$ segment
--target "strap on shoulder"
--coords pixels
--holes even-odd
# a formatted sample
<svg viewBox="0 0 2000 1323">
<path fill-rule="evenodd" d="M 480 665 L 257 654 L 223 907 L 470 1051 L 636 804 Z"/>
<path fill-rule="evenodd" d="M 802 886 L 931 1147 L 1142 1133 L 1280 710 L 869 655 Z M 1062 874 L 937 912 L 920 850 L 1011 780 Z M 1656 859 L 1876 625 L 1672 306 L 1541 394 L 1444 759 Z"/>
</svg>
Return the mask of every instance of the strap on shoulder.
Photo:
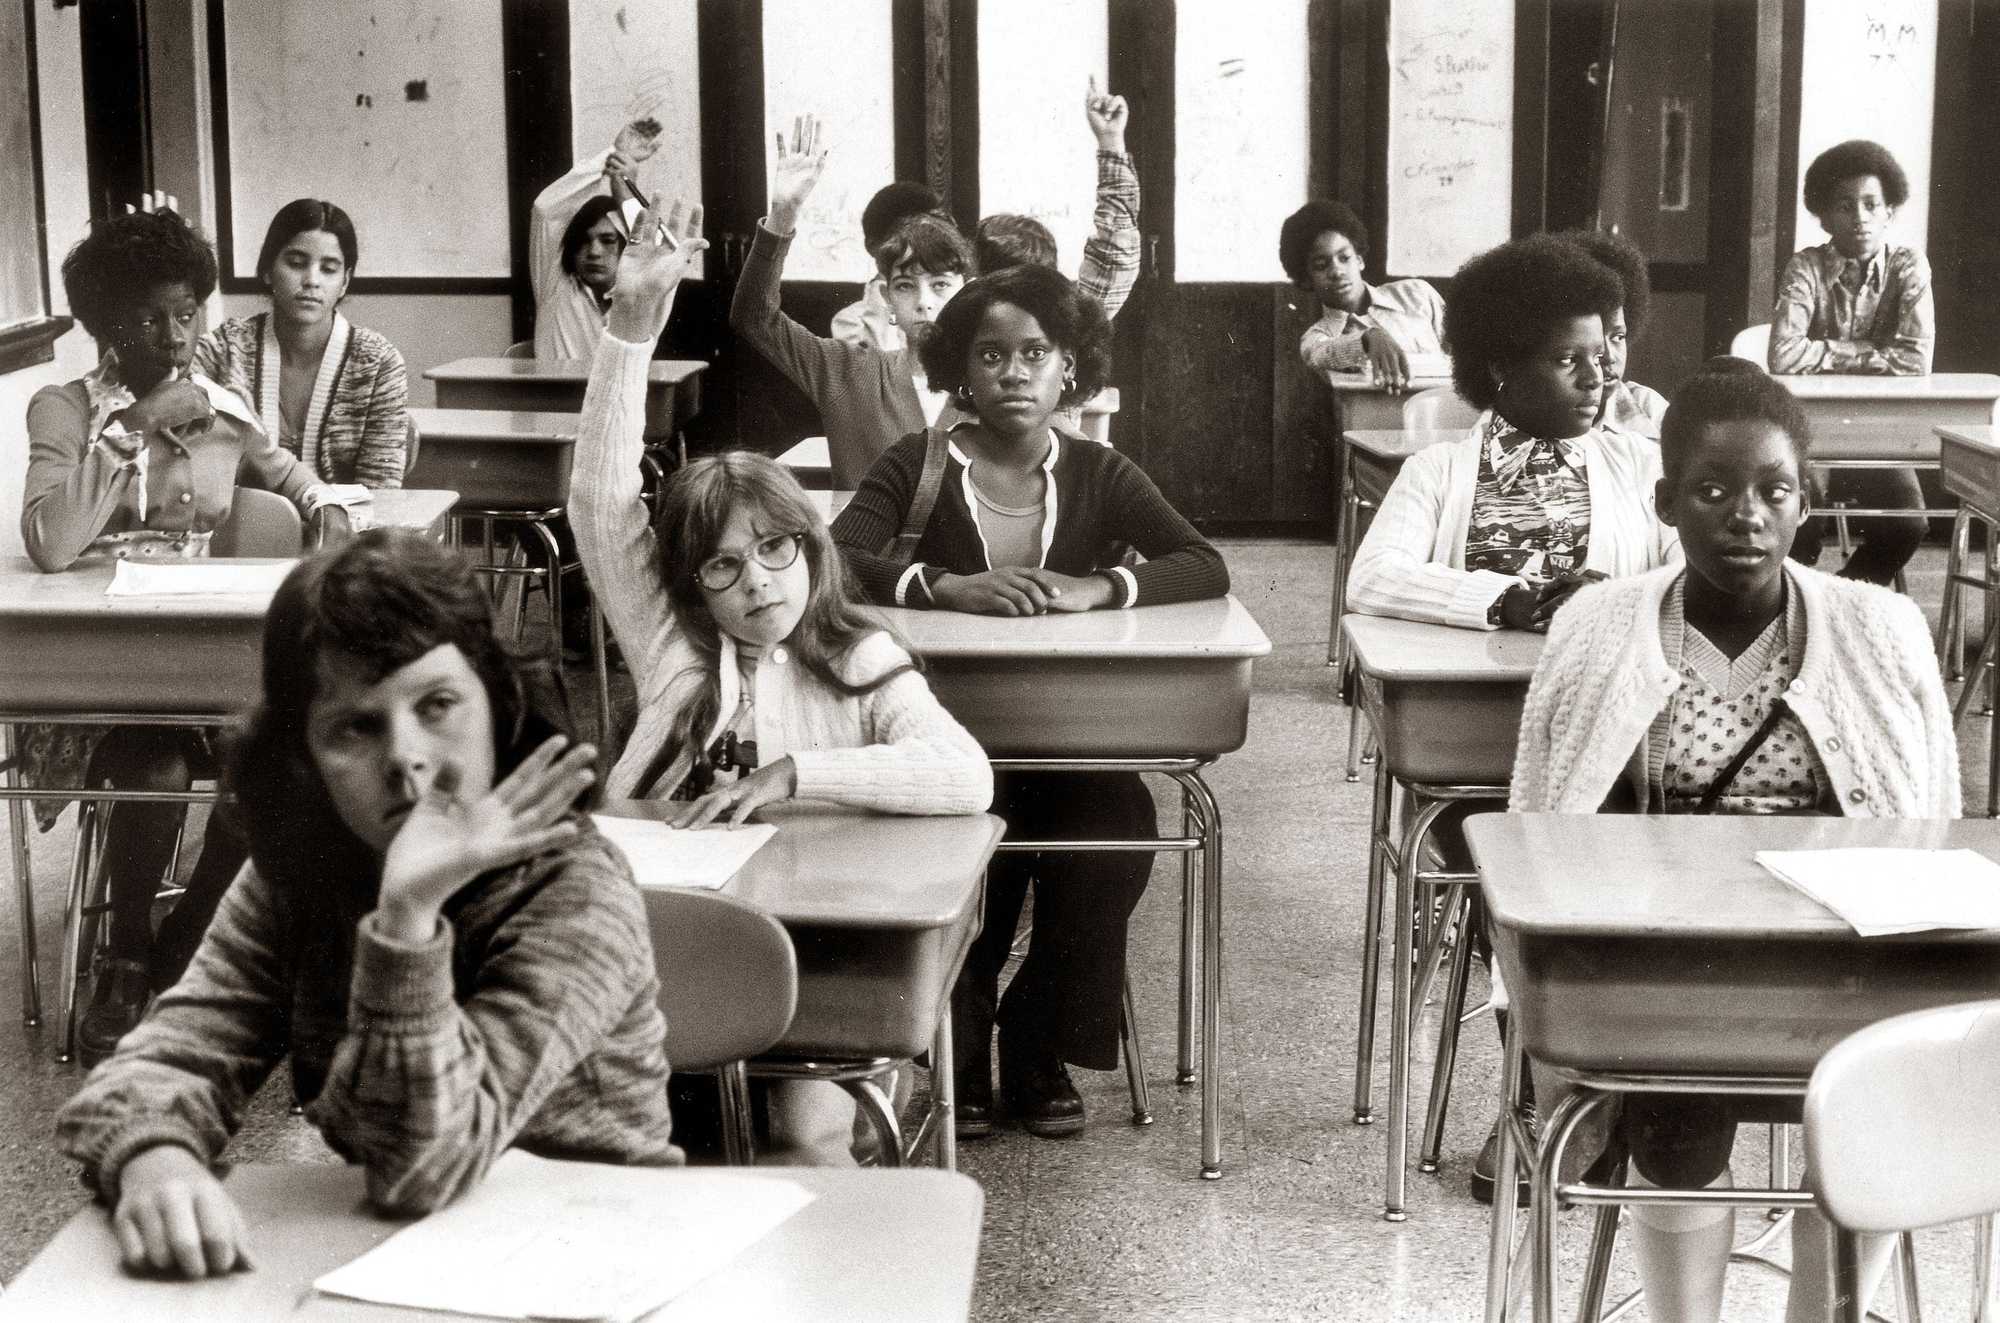
<svg viewBox="0 0 2000 1323">
<path fill-rule="evenodd" d="M 948 456 L 947 442 L 944 433 L 933 425 L 926 429 L 926 446 L 923 466 L 918 484 L 901 529 L 894 539 L 888 552 L 904 567 L 915 561 L 917 547 L 929 522 L 942 488 Z"/>
</svg>

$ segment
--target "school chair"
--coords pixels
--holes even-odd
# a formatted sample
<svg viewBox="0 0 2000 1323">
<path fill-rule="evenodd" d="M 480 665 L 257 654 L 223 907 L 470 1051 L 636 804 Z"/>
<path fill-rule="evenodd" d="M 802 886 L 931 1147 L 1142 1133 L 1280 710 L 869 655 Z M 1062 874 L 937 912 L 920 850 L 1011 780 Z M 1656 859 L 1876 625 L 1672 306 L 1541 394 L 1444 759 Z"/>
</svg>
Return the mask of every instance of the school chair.
<svg viewBox="0 0 2000 1323">
<path fill-rule="evenodd" d="M 1833 1297 L 1842 1320 L 1863 1320 L 1868 1302 L 1859 1299 L 1857 1231 L 1901 1235 L 1907 1251 L 1908 1232 L 1945 1223 L 1976 1218 L 1973 1317 L 1982 1321 L 2000 1317 L 1994 1215 L 2000 1212 L 2000 1167 L 1986 1159 L 2000 1128 L 2000 1001 L 1988 1000 L 1906 1014 L 1876 1023 L 1851 1035 L 1824 1056 L 1811 1076 L 1804 1109 L 1808 1179 L 1818 1196 L 1820 1208 L 1836 1229 Z"/>
<path fill-rule="evenodd" d="M 1479 420 L 1480 412 L 1469 404 L 1452 387 L 1434 387 L 1412 393 L 1403 400 L 1402 427 L 1405 432 L 1444 430 L 1472 427 Z"/>
<path fill-rule="evenodd" d="M 288 499 L 275 493 L 257 489 L 238 487 L 235 492 L 230 513 L 214 531 L 210 545 L 210 555 L 219 557 L 291 558 L 300 555 L 304 536 L 302 519 L 296 506 Z"/>
<path fill-rule="evenodd" d="M 720 1086 L 724 1150 L 729 1165 L 752 1165 L 755 1155 L 746 1061 L 775 1045 L 789 1027 L 796 1008 L 798 982 L 795 951 L 788 932 L 767 912 L 736 898 L 698 889 L 653 887 L 643 891 L 659 982 L 658 1003 L 667 1021 L 667 1057 L 672 1072 L 715 1074 Z"/>
<path fill-rule="evenodd" d="M 510 359 L 533 359 L 535 355 L 533 339 L 513 342 L 503 353 L 503 357 Z"/>
<path fill-rule="evenodd" d="M 1731 356 L 1746 359 L 1755 363 L 1761 368 L 1767 365 L 1771 327 L 1769 323 L 1748 326 L 1732 338 L 1729 352 Z"/>
</svg>

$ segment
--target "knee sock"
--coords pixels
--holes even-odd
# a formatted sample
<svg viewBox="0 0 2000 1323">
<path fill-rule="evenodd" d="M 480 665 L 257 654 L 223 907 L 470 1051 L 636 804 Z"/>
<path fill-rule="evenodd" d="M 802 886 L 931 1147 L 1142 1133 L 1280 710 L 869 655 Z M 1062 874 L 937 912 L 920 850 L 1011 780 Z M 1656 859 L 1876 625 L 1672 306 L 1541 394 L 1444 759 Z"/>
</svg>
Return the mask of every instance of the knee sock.
<svg viewBox="0 0 2000 1323">
<path fill-rule="evenodd" d="M 1733 1236 L 1733 1208 L 1710 1206 L 1669 1206 L 1640 1204 L 1630 1207 L 1631 1240 L 1644 1290 L 1648 1317 L 1659 1323 L 1715 1323 L 1720 1318 L 1727 1259 Z M 1726 1169 L 1710 1188 L 1727 1188 L 1733 1183 Z M 1652 1185 L 1634 1170 L 1628 1183 L 1636 1188 Z"/>
<path fill-rule="evenodd" d="M 1786 1314 L 1787 1323 L 1817 1323 L 1833 1316 L 1829 1293 L 1833 1250 L 1833 1229 L 1815 1209 L 1799 1209 L 1794 1212 L 1792 1227 L 1792 1274 Z M 1886 1234 L 1861 1234 L 1859 1240 L 1861 1295 L 1864 1305 L 1873 1299 L 1885 1273 L 1897 1237 Z"/>
<path fill-rule="evenodd" d="M 841 1085 L 819 1080 L 786 1080 L 773 1082 L 769 1095 L 770 1143 L 758 1156 L 758 1165 L 852 1166 L 856 1163 L 851 1150 L 857 1106 Z"/>
</svg>

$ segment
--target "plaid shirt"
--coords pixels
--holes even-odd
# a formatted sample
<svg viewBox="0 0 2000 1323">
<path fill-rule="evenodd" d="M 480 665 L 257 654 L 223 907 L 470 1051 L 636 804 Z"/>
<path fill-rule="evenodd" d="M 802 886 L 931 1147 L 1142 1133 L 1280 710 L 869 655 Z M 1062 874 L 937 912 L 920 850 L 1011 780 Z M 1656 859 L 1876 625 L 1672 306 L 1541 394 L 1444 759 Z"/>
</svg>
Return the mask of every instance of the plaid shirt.
<svg viewBox="0 0 2000 1323">
<path fill-rule="evenodd" d="M 1831 242 L 1796 253 L 1785 269 L 1773 314 L 1768 359 L 1769 370 L 1778 374 L 1843 373 L 1889 375 L 1923 375 L 1930 372 L 1935 339 L 1935 318 L 1931 270 L 1925 256 L 1915 248 L 1887 245 L 1866 262 L 1844 258 Z"/>
</svg>

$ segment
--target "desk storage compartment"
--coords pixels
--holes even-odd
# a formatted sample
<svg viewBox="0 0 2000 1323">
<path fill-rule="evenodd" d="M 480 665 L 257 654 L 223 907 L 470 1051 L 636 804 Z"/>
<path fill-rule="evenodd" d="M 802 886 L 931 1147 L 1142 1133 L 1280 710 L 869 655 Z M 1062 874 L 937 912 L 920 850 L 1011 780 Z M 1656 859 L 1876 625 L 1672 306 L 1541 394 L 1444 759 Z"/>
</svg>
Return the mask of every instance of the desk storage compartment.
<svg viewBox="0 0 2000 1323">
<path fill-rule="evenodd" d="M 1920 941 L 1831 935 L 1825 940 L 1721 940 L 1709 937 L 1586 938 L 1527 934 L 1495 921 L 1494 937 L 1526 1053 L 1556 1067 L 1677 1072 L 1807 1075 L 1826 1051 L 1855 1030 L 1890 1016 L 2000 994 L 2000 935 L 1980 933 L 1940 944 L 1939 933 L 1918 934 Z"/>
<path fill-rule="evenodd" d="M 1246 739 L 1252 658 L 959 657 L 934 655 L 926 659 L 929 682 L 943 705 L 971 731 L 991 757 L 1216 757 L 1239 749 Z"/>
<path fill-rule="evenodd" d="M 261 692 L 261 647 L 264 624 L 262 612 L 210 618 L 118 616 L 108 613 L 44 617 L 29 625 L 15 619 L 0 627 L 0 705 L 14 712 L 120 712 L 227 716 L 253 705 Z"/>
<path fill-rule="evenodd" d="M 944 927 L 895 931 L 810 925 L 788 925 L 799 963 L 799 991 L 796 1015 L 773 1055 L 851 1058 L 879 1056 L 907 1059 L 930 1051 L 939 1015 L 947 1007 L 950 991 L 980 922 L 977 908 L 965 923 Z"/>
<path fill-rule="evenodd" d="M 1528 682 L 1428 681 L 1417 683 L 1365 680 L 1367 706 L 1389 771 L 1400 780 L 1425 783 L 1506 785 L 1511 777 Z"/>
<path fill-rule="evenodd" d="M 584 380 L 557 381 L 537 380 L 528 377 L 467 379 L 434 376 L 437 408 L 451 408 L 580 413 L 586 384 Z M 649 384 L 644 435 L 649 439 L 666 438 L 698 411 L 699 377 L 692 377 L 676 385 Z"/>
<path fill-rule="evenodd" d="M 468 441 L 424 438 L 415 468 L 405 477 L 407 486 L 458 491 L 460 508 L 510 508 L 543 510 L 565 505 L 569 494 L 573 447 L 570 442 L 525 442 L 513 440 Z"/>
<path fill-rule="evenodd" d="M 1992 511 L 2000 510 L 2000 448 L 1978 446 L 1942 439 L 1940 461 L 1942 482 L 1946 490 L 1983 510 Z"/>
</svg>

